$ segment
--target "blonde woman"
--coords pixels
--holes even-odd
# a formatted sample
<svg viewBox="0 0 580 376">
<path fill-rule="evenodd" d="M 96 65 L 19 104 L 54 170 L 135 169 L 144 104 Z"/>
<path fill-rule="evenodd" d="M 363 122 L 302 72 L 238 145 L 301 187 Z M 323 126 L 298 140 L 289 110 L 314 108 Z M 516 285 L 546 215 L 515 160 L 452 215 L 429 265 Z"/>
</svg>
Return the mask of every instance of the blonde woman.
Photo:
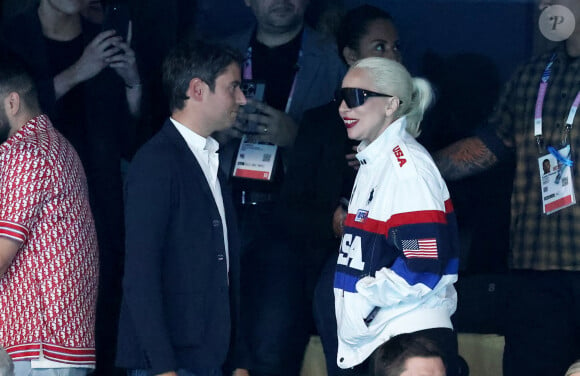
<svg viewBox="0 0 580 376">
<path fill-rule="evenodd" d="M 360 164 L 349 204 L 336 270 L 334 286 L 336 315 L 338 326 L 338 345 L 337 364 L 342 368 L 350 368 L 363 362 L 381 345 L 394 336 L 404 333 L 418 333 L 433 340 L 442 350 L 448 376 L 457 375 L 457 342 L 450 318 L 456 308 L 457 297 L 453 284 L 457 279 L 458 249 L 456 220 L 446 185 L 429 154 L 415 139 L 424 112 L 432 100 L 432 90 L 427 81 L 412 77 L 400 63 L 383 58 L 367 58 L 353 64 L 342 83 L 340 111 L 349 138 L 360 141 L 356 156 Z"/>
</svg>

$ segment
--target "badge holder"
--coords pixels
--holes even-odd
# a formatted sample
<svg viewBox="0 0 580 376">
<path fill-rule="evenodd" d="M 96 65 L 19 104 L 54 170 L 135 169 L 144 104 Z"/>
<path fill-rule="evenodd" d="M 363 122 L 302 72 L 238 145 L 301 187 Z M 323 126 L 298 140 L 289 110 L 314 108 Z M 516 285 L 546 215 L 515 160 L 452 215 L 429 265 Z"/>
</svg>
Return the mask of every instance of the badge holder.
<svg viewBox="0 0 580 376">
<path fill-rule="evenodd" d="M 275 167 L 278 151 L 278 146 L 267 143 L 251 142 L 251 137 L 244 135 L 241 141 L 236 158 L 232 175 L 233 177 L 251 179 L 270 182 L 274 179 Z"/>
<path fill-rule="evenodd" d="M 551 153 L 538 158 L 538 163 L 540 176 L 542 204 L 543 213 L 548 215 L 575 204 L 576 202 L 572 176 L 572 162 L 570 158 L 570 147 L 569 145 L 559 150 L 557 150 L 552 147 L 547 148 Z"/>
</svg>

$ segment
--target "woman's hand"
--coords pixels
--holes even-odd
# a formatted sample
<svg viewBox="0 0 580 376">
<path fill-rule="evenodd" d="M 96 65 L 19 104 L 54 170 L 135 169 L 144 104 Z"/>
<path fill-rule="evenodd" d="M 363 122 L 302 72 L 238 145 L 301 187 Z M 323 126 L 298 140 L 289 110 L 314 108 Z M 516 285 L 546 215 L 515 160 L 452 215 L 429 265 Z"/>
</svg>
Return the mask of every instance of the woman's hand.
<svg viewBox="0 0 580 376">
<path fill-rule="evenodd" d="M 128 88 L 134 88 L 141 85 L 141 82 L 136 62 L 135 52 L 130 46 L 132 38 L 132 22 L 129 20 L 127 39 L 126 43 L 123 39 L 114 41 L 114 45 L 117 51 L 121 51 L 121 53 L 115 54 L 106 59 L 107 64 L 124 80 L 125 84 Z"/>
<path fill-rule="evenodd" d="M 123 39 L 119 36 L 115 36 L 115 31 L 109 30 L 100 33 L 88 44 L 80 58 L 74 65 L 79 82 L 82 82 L 92 78 L 101 72 L 109 63 L 109 59 L 119 52 L 120 48 L 116 45 Z"/>
<path fill-rule="evenodd" d="M 115 31 L 109 30 L 100 33 L 86 46 L 80 58 L 72 65 L 54 77 L 54 87 L 57 100 L 77 85 L 92 78 L 101 72 L 109 63 L 109 59 L 121 50 L 115 45 L 121 41 L 121 37 L 115 35 Z"/>
<path fill-rule="evenodd" d="M 340 204 L 335 210 L 333 216 L 333 224 L 332 222 L 334 234 L 337 238 L 342 237 L 343 233 L 344 225 L 345 218 L 346 220 L 347 213 Z"/>
</svg>

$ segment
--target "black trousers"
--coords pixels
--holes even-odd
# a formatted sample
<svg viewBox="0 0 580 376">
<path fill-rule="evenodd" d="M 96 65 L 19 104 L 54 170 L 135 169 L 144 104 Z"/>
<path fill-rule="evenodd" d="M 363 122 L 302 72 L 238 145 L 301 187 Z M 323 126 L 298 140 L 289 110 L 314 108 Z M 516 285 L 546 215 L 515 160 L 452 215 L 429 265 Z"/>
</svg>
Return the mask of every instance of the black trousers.
<svg viewBox="0 0 580 376">
<path fill-rule="evenodd" d="M 242 355 L 242 366 L 249 369 L 252 376 L 261 375 L 282 375 L 294 376 L 299 374 L 304 353 L 309 337 L 309 326 L 306 317 L 312 311 L 305 299 L 303 286 L 304 281 L 299 250 L 293 249 L 292 244 L 279 237 L 274 204 L 243 205 L 238 210 L 242 242 L 240 300 L 241 307 L 240 320 L 241 339 L 238 344 L 238 354 Z"/>
</svg>

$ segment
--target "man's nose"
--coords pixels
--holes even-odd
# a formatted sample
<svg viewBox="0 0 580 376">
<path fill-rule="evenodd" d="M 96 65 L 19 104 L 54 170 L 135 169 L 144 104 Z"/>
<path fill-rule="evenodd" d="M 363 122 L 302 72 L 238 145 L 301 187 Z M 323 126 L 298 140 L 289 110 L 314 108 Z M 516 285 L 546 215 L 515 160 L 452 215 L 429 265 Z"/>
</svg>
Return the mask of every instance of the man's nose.
<svg viewBox="0 0 580 376">
<path fill-rule="evenodd" d="M 240 88 L 238 86 L 236 96 L 236 102 L 240 105 L 245 105 L 247 102 L 247 100 L 244 94 Z"/>
</svg>

